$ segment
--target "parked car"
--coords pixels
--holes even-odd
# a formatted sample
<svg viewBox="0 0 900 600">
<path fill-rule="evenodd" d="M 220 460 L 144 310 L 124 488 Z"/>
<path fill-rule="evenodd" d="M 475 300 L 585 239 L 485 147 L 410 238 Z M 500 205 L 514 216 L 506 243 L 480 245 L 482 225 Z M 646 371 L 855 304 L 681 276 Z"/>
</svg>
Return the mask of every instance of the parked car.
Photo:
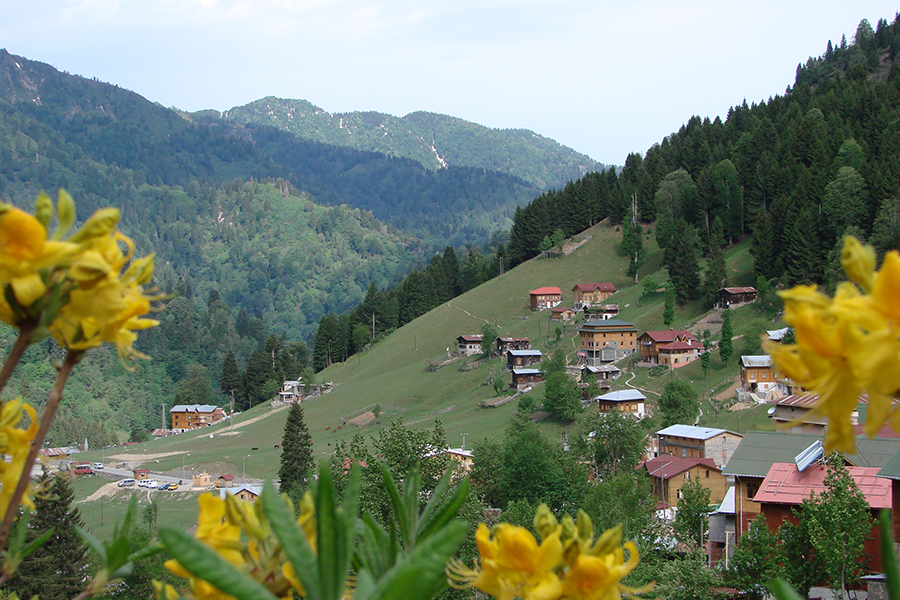
<svg viewBox="0 0 900 600">
<path fill-rule="evenodd" d="M 97 462 L 93 463 L 93 469 L 96 470 L 102 470 L 105 468 L 104 467 L 103 463 L 102 463 Z"/>
<path fill-rule="evenodd" d="M 118 487 L 133 487 L 136 485 L 136 481 L 133 479 L 128 478 L 130 479 L 123 479 L 121 480 L 117 483 Z"/>
<path fill-rule="evenodd" d="M 170 489 L 170 484 L 168 483 L 164 483 L 160 485 L 159 485 L 157 489 L 160 490 L 166 490 Z"/>
<path fill-rule="evenodd" d="M 174 491 L 178 489 L 179 485 L 178 483 L 173 483 L 175 482 L 168 484 L 168 491 Z"/>
<path fill-rule="evenodd" d="M 149 479 L 147 480 L 141 480 L 138 484 L 139 487 L 143 487 L 151 489 L 156 489 L 160 484 L 155 480 Z"/>
</svg>

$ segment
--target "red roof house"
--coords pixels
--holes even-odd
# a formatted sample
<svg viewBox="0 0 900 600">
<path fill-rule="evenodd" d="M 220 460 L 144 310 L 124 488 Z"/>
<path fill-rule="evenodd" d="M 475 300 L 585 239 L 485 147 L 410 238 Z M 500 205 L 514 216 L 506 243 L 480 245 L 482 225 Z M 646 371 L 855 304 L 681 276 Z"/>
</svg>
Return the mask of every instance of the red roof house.
<svg viewBox="0 0 900 600">
<path fill-rule="evenodd" d="M 530 306 L 532 310 L 541 310 L 555 307 L 561 303 L 561 291 L 559 287 L 552 287 L 546 286 L 535 289 L 529 292 L 530 298 Z"/>
</svg>

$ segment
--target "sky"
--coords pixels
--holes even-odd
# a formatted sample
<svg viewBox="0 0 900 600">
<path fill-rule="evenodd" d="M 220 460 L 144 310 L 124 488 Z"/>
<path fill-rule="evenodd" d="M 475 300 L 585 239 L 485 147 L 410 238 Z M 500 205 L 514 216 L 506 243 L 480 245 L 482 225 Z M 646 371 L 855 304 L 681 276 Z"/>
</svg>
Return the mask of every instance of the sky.
<svg viewBox="0 0 900 600">
<path fill-rule="evenodd" d="M 642 153 L 695 116 L 724 119 L 733 105 L 765 101 L 792 86 L 797 65 L 824 53 L 828 41 L 852 40 L 861 19 L 893 21 L 898 8 L 883 0 L 758 0 L 752 3 L 723 0 L 570 0 L 550 2 L 539 0 L 143 0 L 5 0 L 0 3 L 0 45 L 10 53 L 49 64 L 58 69 L 116 84 L 161 104 L 189 111 L 208 109 L 226 110 L 268 96 L 307 100 L 329 112 L 376 111 L 401 116 L 420 110 L 450 115 L 493 128 L 527 128 L 607 164 L 623 164 L 629 152 Z"/>
</svg>

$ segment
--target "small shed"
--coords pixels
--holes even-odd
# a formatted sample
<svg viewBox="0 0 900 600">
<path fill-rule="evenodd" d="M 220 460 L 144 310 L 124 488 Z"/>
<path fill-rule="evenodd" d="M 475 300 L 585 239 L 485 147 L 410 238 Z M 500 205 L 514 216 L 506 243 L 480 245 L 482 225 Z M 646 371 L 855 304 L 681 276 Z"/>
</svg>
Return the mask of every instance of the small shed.
<svg viewBox="0 0 900 600">
<path fill-rule="evenodd" d="M 635 416 L 639 419 L 643 418 L 646 414 L 646 410 L 645 406 L 646 398 L 639 390 L 633 389 L 627 389 L 610 392 L 596 397 L 595 400 L 598 404 L 600 412 L 607 413 L 614 409 L 626 414 L 630 414 Z"/>
<path fill-rule="evenodd" d="M 507 354 L 507 368 L 511 370 L 522 367 L 529 367 L 542 361 L 542 351 L 535 349 L 530 349 L 528 350 L 509 350 Z"/>
<path fill-rule="evenodd" d="M 223 499 L 229 495 L 236 497 L 247 502 L 254 503 L 257 498 L 263 489 L 259 486 L 255 486 L 244 484 L 239 487 L 233 488 L 223 488 L 219 490 L 220 498 Z"/>
<path fill-rule="evenodd" d="M 215 479 L 214 483 L 216 488 L 230 488 L 233 484 L 234 476 L 230 474 L 224 474 Z"/>
<path fill-rule="evenodd" d="M 150 470 L 146 469 L 134 469 L 133 472 L 133 478 L 136 480 L 143 480 L 150 479 Z"/>
<path fill-rule="evenodd" d="M 203 473 L 199 474 L 192 475 L 192 487 L 203 488 L 209 487 L 211 484 L 210 479 L 210 475 L 207 473 Z"/>
<path fill-rule="evenodd" d="M 530 368 L 517 368 L 512 370 L 512 386 L 517 387 L 544 381 L 544 374 L 540 369 Z"/>
<path fill-rule="evenodd" d="M 577 314 L 575 310 L 567 307 L 555 307 L 551 309 L 550 319 L 556 321 L 567 322 L 574 318 Z"/>
<path fill-rule="evenodd" d="M 721 288 L 718 292 L 718 307 L 722 309 L 727 309 L 733 306 L 737 306 L 756 301 L 757 291 L 755 288 L 747 286 L 748 287 L 731 287 Z"/>
<path fill-rule="evenodd" d="M 503 337 L 498 337 L 496 341 L 497 346 L 497 350 L 501 355 L 506 353 L 510 350 L 525 350 L 530 349 L 530 342 L 529 338 Z"/>
</svg>

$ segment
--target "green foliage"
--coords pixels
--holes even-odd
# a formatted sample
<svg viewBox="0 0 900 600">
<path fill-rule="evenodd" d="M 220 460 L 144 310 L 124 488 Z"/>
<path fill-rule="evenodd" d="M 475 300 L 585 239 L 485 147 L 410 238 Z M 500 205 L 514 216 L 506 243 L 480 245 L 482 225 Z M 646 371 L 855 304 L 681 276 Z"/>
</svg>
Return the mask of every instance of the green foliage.
<svg viewBox="0 0 900 600">
<path fill-rule="evenodd" d="M 661 427 L 665 428 L 677 424 L 693 424 L 699 415 L 699 401 L 697 393 L 688 382 L 681 380 L 674 380 L 667 383 L 659 399 L 659 407 L 662 419 Z"/>
<path fill-rule="evenodd" d="M 61 476 L 48 477 L 45 473 L 40 482 L 48 486 L 47 494 L 35 496 L 35 511 L 31 517 L 25 539 L 27 544 L 49 533 L 48 538 L 29 556 L 20 564 L 13 577 L 4 586 L 5 592 L 16 591 L 20 598 L 29 598 L 36 595 L 49 600 L 68 600 L 82 591 L 85 585 L 85 574 L 89 561 L 87 547 L 77 534 L 77 529 L 84 525 L 77 507 L 71 506 L 75 495 L 68 482 Z"/>
<path fill-rule="evenodd" d="M 635 540 L 641 553 L 655 544 L 662 534 L 660 521 L 655 517 L 656 499 L 651 492 L 646 470 L 622 472 L 608 478 L 596 479 L 589 484 L 584 501 L 583 508 L 590 516 L 596 530 L 606 530 L 621 524 L 624 526 L 623 534 L 626 539 Z M 642 561 L 646 557 L 642 554 Z"/>
<path fill-rule="evenodd" d="M 278 472 L 279 486 L 279 491 L 287 494 L 293 499 L 299 500 L 301 493 L 307 488 L 307 477 L 315 466 L 312 447 L 313 441 L 305 422 L 302 407 L 299 402 L 294 402 L 289 409 L 281 445 L 280 467 Z"/>
<path fill-rule="evenodd" d="M 700 599 L 719 600 L 725 597 L 725 593 L 721 589 L 723 585 L 723 578 L 720 572 L 712 569 L 707 565 L 705 557 L 700 551 L 694 551 L 682 559 L 665 561 L 661 565 L 656 574 L 657 583 L 655 591 L 659 596 L 671 600 L 696 600 Z"/>
<path fill-rule="evenodd" d="M 789 521 L 783 522 L 778 531 L 778 536 L 782 543 L 782 552 L 785 560 L 784 565 L 784 575 L 799 595 L 805 599 L 809 598 L 812 587 L 822 582 L 822 566 L 821 556 L 816 552 L 813 542 L 813 534 L 811 526 L 814 511 L 805 511 L 801 505 L 801 510 L 792 509 L 797 520 L 796 524 Z"/>
<path fill-rule="evenodd" d="M 595 475 L 603 481 L 620 473 L 633 473 L 643 456 L 645 443 L 643 430 L 640 422 L 632 416 L 613 410 L 606 413 L 592 413 L 579 423 L 581 434 L 574 445 L 582 454 L 591 458 Z"/>
<path fill-rule="evenodd" d="M 703 548 L 708 531 L 707 516 L 710 510 L 710 490 L 702 485 L 698 478 L 690 478 L 681 488 L 682 496 L 678 501 L 676 518 L 673 524 L 673 529 L 679 540 L 686 544 L 690 544 L 697 548 Z"/>
<path fill-rule="evenodd" d="M 675 290 L 671 283 L 666 288 L 665 294 L 663 316 L 663 321 L 666 326 L 671 326 L 674 321 L 675 301 Z"/>
<path fill-rule="evenodd" d="M 721 331 L 721 335 L 719 343 L 719 353 L 722 363 L 727 365 L 733 354 L 733 340 L 732 342 L 733 332 L 731 322 L 731 311 L 727 309 L 723 311 L 723 321 Z"/>
<path fill-rule="evenodd" d="M 572 421 L 583 409 L 581 402 L 581 392 L 573 378 L 566 372 L 566 359 L 564 350 L 556 349 L 544 369 L 545 373 L 544 396 L 543 409 L 566 421 Z"/>
<path fill-rule="evenodd" d="M 782 566 L 784 559 L 782 555 L 782 547 L 776 535 L 770 532 L 764 516 L 760 514 L 750 524 L 748 531 L 741 535 L 725 574 L 727 584 L 748 594 L 749 600 L 763 600 L 767 594 L 766 584 L 773 579 L 782 576 L 783 570 Z"/>
<path fill-rule="evenodd" d="M 481 352 L 484 357 L 490 357 L 494 349 L 499 332 L 497 328 L 492 325 L 486 323 L 482 325 L 482 329 Z"/>
</svg>

